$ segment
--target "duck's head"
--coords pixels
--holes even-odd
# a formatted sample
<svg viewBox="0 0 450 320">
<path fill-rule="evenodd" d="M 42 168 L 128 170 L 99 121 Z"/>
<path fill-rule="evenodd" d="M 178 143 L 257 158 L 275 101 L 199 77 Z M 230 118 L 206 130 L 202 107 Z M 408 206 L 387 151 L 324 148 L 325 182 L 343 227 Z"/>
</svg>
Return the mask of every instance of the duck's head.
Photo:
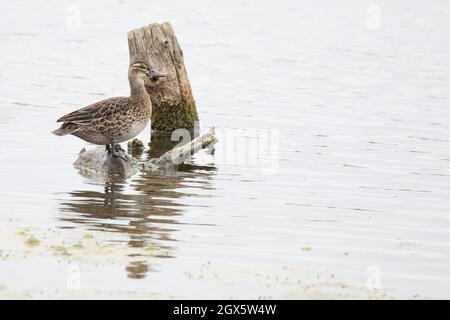
<svg viewBox="0 0 450 320">
<path fill-rule="evenodd" d="M 153 68 L 150 68 L 147 63 L 141 62 L 135 62 L 130 65 L 129 70 L 129 77 L 134 79 L 138 79 L 142 80 L 146 85 L 149 81 L 152 82 L 157 82 L 160 78 L 165 77 L 165 75 L 157 71 Z"/>
</svg>

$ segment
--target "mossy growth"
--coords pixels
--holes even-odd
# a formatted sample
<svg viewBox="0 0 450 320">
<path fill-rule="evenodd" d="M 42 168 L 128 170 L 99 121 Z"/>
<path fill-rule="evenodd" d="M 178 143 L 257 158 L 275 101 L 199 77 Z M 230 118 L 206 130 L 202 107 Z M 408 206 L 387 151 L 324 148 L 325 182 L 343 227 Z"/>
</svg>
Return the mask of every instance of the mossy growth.
<svg viewBox="0 0 450 320">
<path fill-rule="evenodd" d="M 154 108 L 152 113 L 151 124 L 152 130 L 159 131 L 163 131 L 170 132 L 176 129 L 181 128 L 185 128 L 189 129 L 194 127 L 196 121 L 198 121 L 198 115 L 194 101 L 189 101 L 184 103 L 180 104 L 163 103 Z"/>
<path fill-rule="evenodd" d="M 142 141 L 136 138 L 134 138 L 134 139 L 128 142 L 128 149 L 144 149 L 144 145 Z"/>
</svg>

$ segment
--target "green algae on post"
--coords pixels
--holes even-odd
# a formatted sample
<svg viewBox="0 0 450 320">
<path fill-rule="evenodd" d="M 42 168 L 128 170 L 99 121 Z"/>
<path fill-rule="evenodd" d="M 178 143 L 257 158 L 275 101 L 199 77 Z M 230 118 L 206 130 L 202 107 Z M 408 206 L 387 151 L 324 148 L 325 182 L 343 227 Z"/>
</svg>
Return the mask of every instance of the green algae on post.
<svg viewBox="0 0 450 320">
<path fill-rule="evenodd" d="M 196 108 L 194 100 L 177 104 L 172 104 L 165 102 L 160 105 L 156 108 L 152 114 L 151 120 L 152 124 L 152 129 L 157 131 L 170 132 L 176 129 L 181 128 L 191 129 L 194 128 L 195 124 L 198 120 L 198 114 Z"/>
</svg>

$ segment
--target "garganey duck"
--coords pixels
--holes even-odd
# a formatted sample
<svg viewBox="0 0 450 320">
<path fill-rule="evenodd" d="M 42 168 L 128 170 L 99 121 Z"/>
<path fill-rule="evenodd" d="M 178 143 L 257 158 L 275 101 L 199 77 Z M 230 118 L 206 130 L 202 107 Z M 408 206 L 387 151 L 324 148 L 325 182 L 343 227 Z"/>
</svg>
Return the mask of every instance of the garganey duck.
<svg viewBox="0 0 450 320">
<path fill-rule="evenodd" d="M 155 82 L 164 75 L 150 68 L 146 63 L 140 62 L 135 62 L 130 65 L 128 75 L 131 91 L 130 97 L 117 97 L 106 99 L 70 113 L 59 118 L 56 122 L 63 122 L 60 128 L 52 132 L 56 135 L 61 136 L 71 134 L 93 144 L 102 145 L 106 145 L 107 151 L 113 155 L 117 155 L 116 150 L 116 144 L 126 141 L 134 137 L 144 130 L 150 119 L 152 111 L 152 106 L 150 97 L 146 90 L 145 86 L 150 81 Z"/>
</svg>

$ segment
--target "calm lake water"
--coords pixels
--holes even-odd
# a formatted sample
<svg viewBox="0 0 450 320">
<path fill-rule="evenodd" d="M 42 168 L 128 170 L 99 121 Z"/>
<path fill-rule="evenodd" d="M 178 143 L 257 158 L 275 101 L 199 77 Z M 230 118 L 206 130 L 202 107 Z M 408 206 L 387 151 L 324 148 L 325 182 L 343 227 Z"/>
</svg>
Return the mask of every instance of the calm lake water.
<svg viewBox="0 0 450 320">
<path fill-rule="evenodd" d="M 44 289 L 44 296 L 64 297 L 67 293 L 67 264 L 75 264 L 81 273 L 81 289 L 99 297 L 120 292 L 167 297 L 209 298 L 257 298 L 336 297 L 336 288 L 354 288 L 347 293 L 352 297 L 364 297 L 356 288 L 383 288 L 390 297 L 450 297 L 450 6 L 448 1 L 308 1 L 198 1 L 188 4 L 181 1 L 76 1 L 45 1 L 3 1 L 0 7 L 0 141 L 2 148 L 0 155 L 0 235 L 23 227 L 57 233 L 58 241 L 75 242 L 88 233 L 102 245 L 118 246 L 123 250 L 103 261 L 37 254 L 29 253 L 28 258 L 14 257 L 15 239 L 0 242 L 0 250 L 11 253 L 12 259 L 0 259 L 0 288 L 18 294 Z M 213 153 L 202 151 L 177 172 L 139 173 L 123 182 L 105 183 L 82 176 L 72 165 L 82 147 L 93 147 L 74 137 L 57 137 L 49 133 L 57 127 L 55 120 L 66 113 L 102 99 L 129 94 L 127 71 L 129 58 L 126 32 L 149 23 L 170 21 L 182 47 L 203 130 L 215 125 L 220 139 Z M 170 147 L 155 139 L 141 158 L 153 157 Z M 150 257 L 133 253 L 141 247 L 164 252 Z M 302 285 L 306 282 L 323 285 L 312 294 Z M 148 129 L 140 137 L 147 144 L 151 137 Z"/>
</svg>

